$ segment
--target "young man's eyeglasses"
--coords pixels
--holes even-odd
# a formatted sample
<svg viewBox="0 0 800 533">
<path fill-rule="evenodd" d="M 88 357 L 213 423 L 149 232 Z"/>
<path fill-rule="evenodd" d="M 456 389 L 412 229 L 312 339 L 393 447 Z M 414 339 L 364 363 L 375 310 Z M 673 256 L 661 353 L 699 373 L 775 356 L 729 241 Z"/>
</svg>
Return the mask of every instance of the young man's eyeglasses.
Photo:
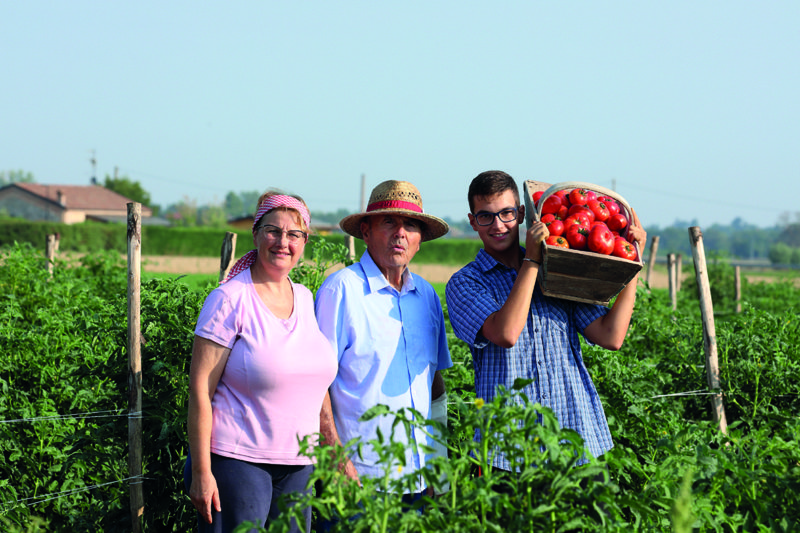
<svg viewBox="0 0 800 533">
<path fill-rule="evenodd" d="M 295 243 L 301 240 L 306 240 L 308 235 L 307 233 L 299 230 L 284 230 L 276 226 L 268 224 L 264 224 L 256 228 L 259 230 L 264 229 L 267 236 L 274 240 L 280 240 L 285 232 L 289 243 Z"/>
<path fill-rule="evenodd" d="M 474 215 L 474 217 L 478 225 L 483 226 L 490 226 L 494 221 L 495 217 L 499 218 L 501 222 L 505 223 L 514 221 L 517 217 L 518 212 L 517 208 L 507 208 L 494 213 L 482 211 Z"/>
</svg>

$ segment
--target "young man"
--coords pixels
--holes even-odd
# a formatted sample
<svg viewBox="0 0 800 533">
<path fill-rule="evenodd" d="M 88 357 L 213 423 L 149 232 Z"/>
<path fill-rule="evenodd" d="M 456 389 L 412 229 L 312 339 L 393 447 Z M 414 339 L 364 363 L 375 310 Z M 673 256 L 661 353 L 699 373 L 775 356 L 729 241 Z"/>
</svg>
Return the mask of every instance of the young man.
<svg viewBox="0 0 800 533">
<path fill-rule="evenodd" d="M 512 177 L 502 171 L 488 171 L 478 175 L 469 186 L 470 223 L 481 239 L 484 247 L 472 262 L 457 272 L 446 285 L 446 297 L 450 320 L 456 335 L 469 345 L 474 362 L 476 395 L 486 401 L 493 400 L 498 384 L 511 389 L 516 378 L 533 379 L 523 391 L 531 402 L 538 402 L 554 411 L 562 427 L 574 429 L 583 437 L 590 453 L 597 458 L 613 446 L 607 422 L 598 396 L 582 358 L 578 334 L 582 334 L 588 341 L 611 350 L 618 350 L 624 341 L 634 306 L 638 276 L 634 277 L 620 293 L 611 309 L 544 296 L 535 284 L 542 259 L 542 243 L 549 233 L 545 225 L 537 221 L 526 231 L 525 248 L 520 247 L 519 229 L 525 217 L 517 186 Z M 628 234 L 643 247 L 647 237 L 635 215 Z M 512 468 L 504 455 L 496 454 L 492 467 L 509 472 Z"/>
</svg>

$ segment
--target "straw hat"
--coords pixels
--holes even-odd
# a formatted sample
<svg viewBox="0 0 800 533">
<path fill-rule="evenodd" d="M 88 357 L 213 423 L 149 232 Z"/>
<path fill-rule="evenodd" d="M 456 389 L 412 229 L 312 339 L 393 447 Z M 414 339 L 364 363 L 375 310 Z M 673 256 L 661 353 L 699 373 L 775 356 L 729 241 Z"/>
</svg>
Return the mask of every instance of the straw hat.
<svg viewBox="0 0 800 533">
<path fill-rule="evenodd" d="M 429 241 L 442 236 L 450 230 L 446 222 L 434 216 L 423 213 L 421 193 L 411 182 L 390 180 L 381 183 L 373 189 L 365 212 L 347 216 L 340 221 L 339 225 L 347 233 L 359 239 L 363 239 L 360 227 L 362 220 L 369 216 L 386 214 L 402 216 L 412 218 L 423 222 L 422 242 Z"/>
</svg>

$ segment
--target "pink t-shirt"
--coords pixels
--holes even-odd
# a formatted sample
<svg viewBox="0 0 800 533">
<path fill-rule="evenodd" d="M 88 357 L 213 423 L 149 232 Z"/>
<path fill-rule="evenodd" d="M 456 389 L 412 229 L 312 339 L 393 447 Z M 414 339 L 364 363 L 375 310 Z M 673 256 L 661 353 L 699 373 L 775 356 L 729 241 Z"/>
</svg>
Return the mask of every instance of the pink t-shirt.
<svg viewBox="0 0 800 533">
<path fill-rule="evenodd" d="M 216 454 L 252 462 L 282 464 L 311 464 L 310 458 L 298 455 L 299 448 L 298 439 L 320 432 L 319 417 L 324 395 L 337 373 L 337 358 L 329 342 L 319 330 L 314 312 L 313 296 L 306 287 L 293 283 L 294 305 L 292 315 L 287 319 L 276 318 L 259 297 L 253 285 L 250 270 L 247 269 L 213 291 L 206 299 L 198 319 L 195 334 L 231 349 L 225 368 L 212 399 L 212 416 L 211 451 Z"/>
</svg>

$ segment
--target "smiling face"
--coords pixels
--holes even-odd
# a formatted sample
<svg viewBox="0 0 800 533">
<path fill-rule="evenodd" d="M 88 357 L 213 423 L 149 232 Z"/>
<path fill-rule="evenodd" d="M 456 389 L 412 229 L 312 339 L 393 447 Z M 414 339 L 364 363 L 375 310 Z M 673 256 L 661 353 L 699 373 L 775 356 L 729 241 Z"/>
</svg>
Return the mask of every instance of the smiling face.
<svg viewBox="0 0 800 533">
<path fill-rule="evenodd" d="M 501 262 L 506 263 L 508 258 L 519 253 L 519 226 L 524 218 L 524 207 L 517 204 L 513 191 L 507 190 L 490 196 L 475 196 L 474 201 L 474 211 L 468 215 L 471 226 L 478 234 L 483 243 L 485 251 L 491 256 Z M 502 222 L 498 216 L 494 216 L 492 222 L 486 226 L 482 226 L 477 223 L 476 216 L 481 213 L 495 213 L 516 207 L 518 213 L 515 219 L 509 222 Z"/>
<path fill-rule="evenodd" d="M 302 226 L 299 221 L 300 218 L 296 211 L 277 209 L 264 215 L 258 223 L 258 228 L 254 234 L 254 243 L 258 251 L 258 261 L 263 268 L 275 268 L 290 271 L 302 256 L 307 238 L 301 238 L 293 240 L 287 232 L 303 232 Z"/>
<path fill-rule="evenodd" d="M 422 223 L 413 218 L 393 215 L 375 215 L 361 222 L 361 230 L 370 255 L 381 271 L 393 285 L 406 268 L 419 249 L 422 235 Z"/>
</svg>

